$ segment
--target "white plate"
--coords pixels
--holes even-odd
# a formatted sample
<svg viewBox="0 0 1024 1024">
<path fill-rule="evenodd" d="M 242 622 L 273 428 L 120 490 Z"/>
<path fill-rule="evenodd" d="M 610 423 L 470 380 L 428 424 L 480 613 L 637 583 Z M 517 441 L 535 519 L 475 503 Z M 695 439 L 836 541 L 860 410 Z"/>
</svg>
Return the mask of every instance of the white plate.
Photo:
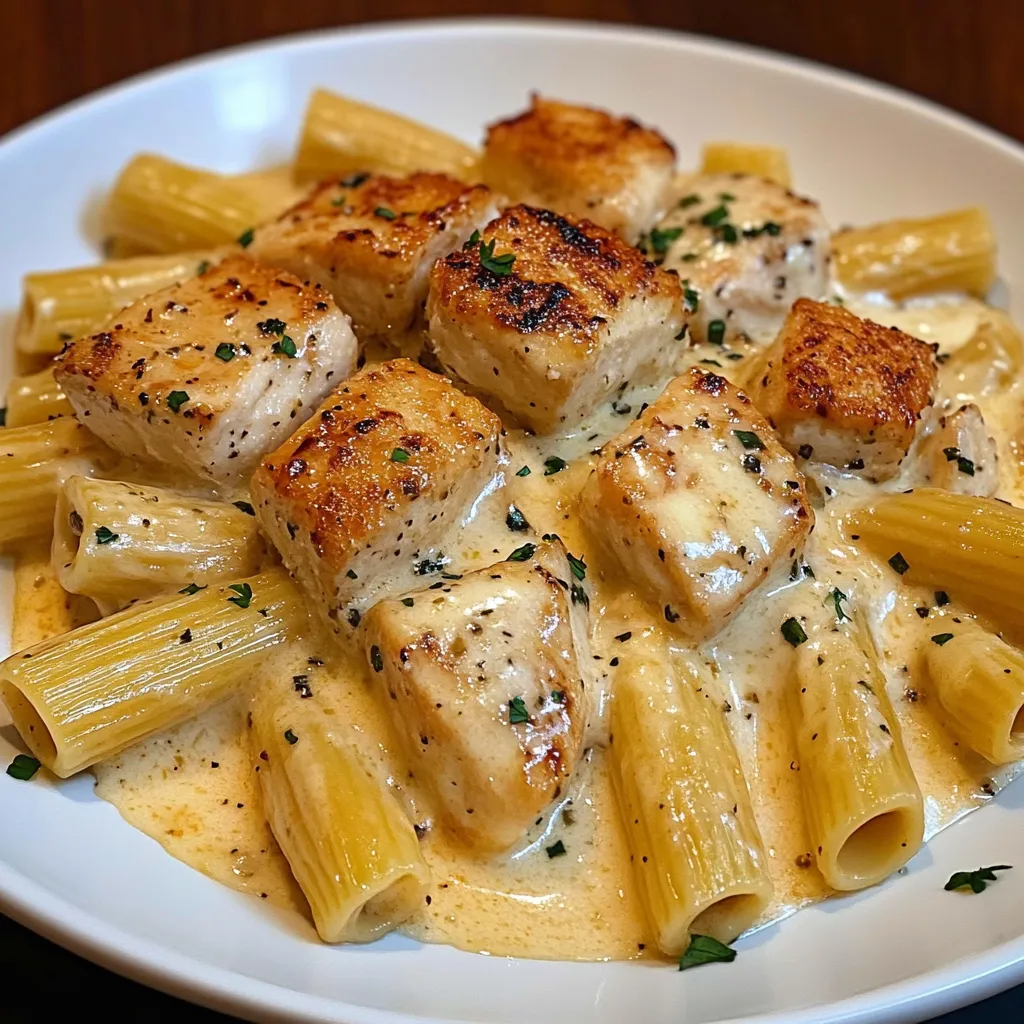
<svg viewBox="0 0 1024 1024">
<path fill-rule="evenodd" d="M 318 945 L 307 926 L 217 885 L 174 860 L 92 795 L 90 781 L 20 783 L 0 775 L 0 907 L 29 926 L 94 960 L 172 993 L 253 1018 L 376 1024 L 417 1021 L 697 1024 L 715 1021 L 906 1021 L 934 1015 L 1024 979 L 1024 786 L 1012 787 L 988 807 L 940 836 L 912 861 L 909 873 L 867 894 L 810 909 L 741 943 L 737 962 L 681 975 L 670 967 L 629 964 L 559 964 L 488 958 L 395 938 L 364 949 Z M 232 172 L 290 155 L 309 91 L 320 84 L 389 107 L 475 140 L 488 119 L 519 109 L 530 89 L 631 113 L 662 128 L 679 146 L 682 167 L 694 164 L 703 139 L 769 141 L 788 148 L 799 188 L 819 198 L 834 225 L 985 202 L 1001 232 L 1001 271 L 1010 285 L 1024 277 L 1024 150 L 949 113 L 851 77 L 732 46 L 652 32 L 543 23 L 489 21 L 422 24 L 323 34 L 248 48 L 146 76 L 62 111 L 10 137 L 0 148 L 0 205 L 5 236 L 0 251 L 0 307 L 13 314 L 23 271 L 93 261 L 88 211 L 127 158 L 141 149 Z M 994 890 L 977 897 L 945 893 L 941 887 L 952 870 L 1017 861 Z M 12 730 L 1 727 L 0 762 L 13 756 Z"/>
</svg>

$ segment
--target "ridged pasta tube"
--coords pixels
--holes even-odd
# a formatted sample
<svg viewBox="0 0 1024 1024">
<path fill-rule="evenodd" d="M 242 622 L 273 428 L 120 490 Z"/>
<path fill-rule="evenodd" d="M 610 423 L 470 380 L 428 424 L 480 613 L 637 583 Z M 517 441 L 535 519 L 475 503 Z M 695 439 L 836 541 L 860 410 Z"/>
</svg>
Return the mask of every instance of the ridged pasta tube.
<svg viewBox="0 0 1024 1024">
<path fill-rule="evenodd" d="M 269 650 L 308 629 L 304 599 L 285 571 L 280 569 L 231 584 L 212 586 L 195 594 L 156 599 L 43 642 L 0 662 L 0 692 L 18 731 L 34 755 L 57 776 L 68 777 L 154 733 L 192 717 L 235 692 L 253 674 Z"/>
<path fill-rule="evenodd" d="M 703 150 L 701 174 L 739 173 L 750 174 L 771 180 L 785 187 L 791 186 L 791 175 L 788 157 L 784 149 L 776 146 L 738 143 L 706 143 Z"/>
<path fill-rule="evenodd" d="M 139 599 L 174 591 L 192 583 L 204 585 L 231 576 L 248 576 L 258 571 L 267 554 L 254 517 L 233 504 L 195 499 L 177 492 L 124 482 L 73 476 L 61 488 L 55 512 L 52 561 L 63 589 L 92 598 L 103 614 L 109 614 Z"/>
<path fill-rule="evenodd" d="M 251 743 L 268 822 L 310 906 L 319 936 L 327 943 L 372 941 L 394 928 L 422 906 L 429 877 L 412 824 L 385 784 L 374 779 L 344 737 L 330 734 L 319 721 L 295 727 L 289 712 L 296 702 L 295 693 L 267 686 L 258 688 L 251 705 Z"/>
<path fill-rule="evenodd" d="M 40 423 L 60 416 L 73 415 L 75 411 L 54 377 L 52 365 L 38 372 L 14 377 L 8 385 L 6 403 L 6 426 L 17 427 Z"/>
<path fill-rule="evenodd" d="M 724 721 L 722 708 L 699 678 L 663 653 L 621 661 L 611 713 L 611 765 L 636 877 L 660 950 L 671 957 L 684 953 L 692 931 L 729 942 L 755 922 L 772 898 L 772 885 L 743 774 Z"/>
</svg>

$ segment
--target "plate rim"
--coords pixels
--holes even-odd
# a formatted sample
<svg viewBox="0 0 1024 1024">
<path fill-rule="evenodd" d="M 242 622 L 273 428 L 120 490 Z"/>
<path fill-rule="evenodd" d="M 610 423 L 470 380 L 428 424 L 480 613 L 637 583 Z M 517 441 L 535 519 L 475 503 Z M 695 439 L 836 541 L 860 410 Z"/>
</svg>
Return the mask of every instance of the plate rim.
<svg viewBox="0 0 1024 1024">
<path fill-rule="evenodd" d="M 159 88 L 165 80 L 270 52 L 332 47 L 339 38 L 443 35 L 452 36 L 507 31 L 551 37 L 616 39 L 629 43 L 660 43 L 801 75 L 811 83 L 836 84 L 957 131 L 1024 163 L 1024 146 L 1003 133 L 933 101 L 857 73 L 744 43 L 664 28 L 572 19 L 488 15 L 383 21 L 290 33 L 219 49 L 141 72 L 68 102 L 0 136 L 0 161 L 62 127 L 74 115 L 118 101 L 128 94 Z M 172 996 L 222 1012 L 262 1021 L 336 1022 L 340 1024 L 415 1024 L 415 1019 L 403 1013 L 364 1007 L 290 988 L 205 963 L 90 914 L 0 861 L 0 910 L 20 924 L 77 955 L 121 975 Z M 865 1024 L 882 1021 L 895 1024 L 920 1020 L 985 999 L 1024 980 L 1024 939 L 1022 935 L 942 966 L 826 1005 L 729 1018 L 717 1024 Z M 449 1020 L 446 1024 L 469 1024 L 473 1022 Z"/>
</svg>

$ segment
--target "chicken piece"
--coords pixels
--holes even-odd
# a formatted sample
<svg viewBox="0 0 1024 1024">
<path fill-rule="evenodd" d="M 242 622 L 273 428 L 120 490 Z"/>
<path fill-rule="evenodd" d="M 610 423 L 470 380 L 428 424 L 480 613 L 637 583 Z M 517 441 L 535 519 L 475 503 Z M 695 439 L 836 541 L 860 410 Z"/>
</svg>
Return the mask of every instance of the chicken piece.
<svg viewBox="0 0 1024 1024">
<path fill-rule="evenodd" d="M 939 417 L 935 430 L 922 440 L 917 453 L 918 464 L 921 468 L 924 484 L 957 493 L 989 497 L 995 495 L 999 482 L 998 459 L 996 442 L 989 433 L 979 408 L 973 404 L 966 404 L 952 413 Z"/>
<path fill-rule="evenodd" d="M 654 373 L 674 360 L 683 323 L 679 280 L 657 268 L 621 239 L 596 225 L 525 206 L 512 207 L 485 228 L 479 241 L 438 261 L 433 270 L 427 307 L 431 343 L 444 368 L 483 393 L 496 399 L 525 425 L 538 432 L 550 432 L 585 415 L 637 374 Z"/>
<path fill-rule="evenodd" d="M 804 480 L 791 458 L 747 397 L 718 375 L 695 368 L 670 382 L 661 396 L 624 432 L 604 446 L 597 465 L 582 491 L 580 506 L 586 524 L 605 551 L 615 555 L 640 592 L 661 603 L 666 620 L 697 640 L 717 632 L 779 561 L 792 562 L 814 524 Z"/>
<path fill-rule="evenodd" d="M 361 371 L 328 397 L 313 418 L 265 459 L 254 474 L 251 486 L 258 521 L 306 592 L 315 599 L 329 626 L 337 633 L 358 626 L 362 612 L 376 601 L 421 586 L 424 574 L 444 571 L 453 542 L 478 495 L 492 478 L 498 466 L 500 421 L 476 400 L 459 392 L 449 381 L 403 358 Z"/>
<path fill-rule="evenodd" d="M 886 328 L 837 306 L 800 299 L 794 305 L 769 356 L 766 370 L 758 383 L 757 403 L 788 449 L 804 458 L 855 471 L 876 482 L 893 476 L 911 445 L 923 410 L 932 404 L 938 376 L 933 347 L 893 327 Z"/>
<path fill-rule="evenodd" d="M 585 584 L 576 582 L 563 545 L 557 542 L 519 547 L 512 559 L 466 575 L 437 591 L 424 588 L 403 600 L 378 603 L 366 616 L 366 646 L 371 666 L 391 699 L 387 702 L 407 750 L 412 773 L 431 787 L 442 821 L 463 840 L 479 850 L 498 851 L 512 846 L 560 792 L 580 760 L 588 717 L 586 674 L 590 672 Z"/>
<path fill-rule="evenodd" d="M 689 304 L 695 310 L 689 327 L 696 342 L 749 341 L 765 345 L 774 338 L 795 300 L 801 297 L 823 298 L 829 285 L 830 231 L 815 202 L 801 197 L 772 181 L 745 174 L 701 175 L 687 180 L 683 197 L 642 243 L 655 256 L 664 255 L 664 268 L 676 270 L 688 291 Z"/>
<path fill-rule="evenodd" d="M 353 372 L 358 348 L 348 319 L 320 287 L 305 285 L 289 274 L 257 264 L 240 255 L 230 257 L 195 278 L 157 292 L 125 308 L 107 330 L 71 343 L 57 364 L 54 374 L 82 422 L 108 445 L 128 456 L 153 460 L 195 478 L 233 483 L 247 477 L 264 453 L 275 446 L 308 417 L 326 393 Z"/>
<path fill-rule="evenodd" d="M 258 229 L 249 250 L 253 258 L 323 284 L 350 318 L 361 341 L 389 337 L 398 343 L 408 331 L 422 325 L 422 308 L 427 292 L 429 271 L 435 260 L 454 250 L 498 213 L 494 195 L 483 185 L 470 186 L 442 174 L 421 172 L 403 178 L 363 175 L 323 182 L 306 198 L 276 220 Z"/>
<path fill-rule="evenodd" d="M 533 94 L 528 111 L 488 127 L 483 160 L 484 180 L 515 201 L 587 218 L 634 243 L 663 213 L 674 173 L 676 154 L 673 146 L 657 131 L 647 128 L 630 118 L 616 117 L 600 109 L 562 103 Z"/>
</svg>

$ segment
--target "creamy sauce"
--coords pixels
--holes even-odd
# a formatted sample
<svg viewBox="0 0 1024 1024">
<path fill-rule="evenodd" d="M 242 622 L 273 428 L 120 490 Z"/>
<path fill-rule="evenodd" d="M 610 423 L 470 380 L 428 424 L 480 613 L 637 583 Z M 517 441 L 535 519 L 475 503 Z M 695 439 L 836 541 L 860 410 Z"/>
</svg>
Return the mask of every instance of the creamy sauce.
<svg viewBox="0 0 1024 1024">
<path fill-rule="evenodd" d="M 660 389 L 626 390 L 570 437 L 537 439 L 512 430 L 507 438 L 508 462 L 497 486 L 481 499 L 452 556 L 453 569 L 464 572 L 503 559 L 528 536 L 508 532 L 503 519 L 514 501 L 537 533 L 556 532 L 590 566 L 592 649 L 600 685 L 584 763 L 565 792 L 509 855 L 476 860 L 433 826 L 429 799 L 409 778 L 361 655 L 316 635 L 268 660 L 254 686 L 284 686 L 294 692 L 295 731 L 314 716 L 327 719 L 404 802 L 412 821 L 427 825 L 422 849 L 434 875 L 429 901 L 402 929 L 414 937 L 492 954 L 561 959 L 627 959 L 652 950 L 605 761 L 606 713 L 616 671 L 608 663 L 624 646 L 616 637 L 630 629 L 632 646 L 664 628 L 661 609 L 649 606 L 592 546 L 577 520 L 578 493 L 596 459 L 591 452 L 623 428 Z M 744 768 L 776 893 L 759 926 L 832 894 L 810 859 L 799 787 L 799 771 L 783 693 L 792 676 L 792 650 L 778 632 L 783 619 L 822 607 L 830 589 L 838 585 L 871 624 L 910 759 L 926 801 L 926 837 L 983 803 L 1020 770 L 1017 764 L 998 771 L 954 742 L 937 717 L 920 670 L 920 651 L 943 617 L 965 613 L 952 604 L 920 619 L 914 607 L 934 605 L 931 592 L 893 584 L 892 572 L 860 555 L 839 530 L 843 511 L 866 501 L 878 488 L 823 466 L 810 468 L 820 497 L 816 528 L 801 560 L 815 575 L 781 566 L 722 633 L 700 651 L 720 686 L 722 704 Z M 305 903 L 264 820 L 245 729 L 245 694 L 237 699 L 138 745 L 96 768 L 97 792 L 169 853 L 224 884 L 309 916 Z M 47 550 L 23 552 L 16 571 L 15 649 L 70 628 L 96 615 L 89 602 L 63 594 L 49 567 Z M 931 303 L 902 308 L 856 306 L 854 311 L 904 328 L 950 352 L 968 339 L 983 307 L 975 303 Z M 1017 435 L 1022 403 L 1016 386 L 1000 396 L 974 396 L 1000 446 L 1001 495 L 1023 505 Z M 727 350 L 706 346 L 682 352 L 679 366 L 712 359 L 726 375 L 745 374 L 758 351 L 747 345 L 734 361 Z M 564 472 L 544 476 L 544 458 L 556 454 L 571 464 Z M 899 478 L 882 486 L 888 491 L 911 485 L 913 455 Z M 303 699 L 293 686 L 294 676 L 304 676 L 313 695 Z M 560 838 L 568 855 L 551 859 L 545 849 Z M 531 475 L 514 475 L 525 464 Z"/>
</svg>

